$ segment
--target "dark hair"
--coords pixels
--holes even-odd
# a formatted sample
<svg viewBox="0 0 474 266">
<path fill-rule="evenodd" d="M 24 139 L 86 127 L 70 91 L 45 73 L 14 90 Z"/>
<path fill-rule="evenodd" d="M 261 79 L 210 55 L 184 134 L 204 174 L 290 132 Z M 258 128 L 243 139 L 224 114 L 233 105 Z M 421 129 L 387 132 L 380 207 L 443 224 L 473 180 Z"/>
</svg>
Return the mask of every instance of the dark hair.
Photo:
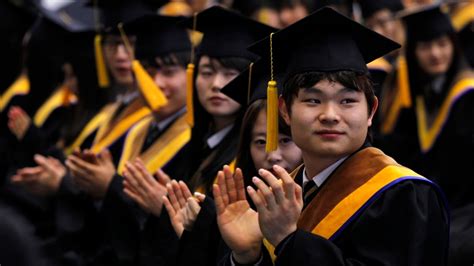
<svg viewBox="0 0 474 266">
<path fill-rule="evenodd" d="M 296 74 L 286 79 L 283 85 L 284 89 L 283 90 L 282 96 L 288 109 L 287 110 L 291 115 L 291 106 L 295 98 L 301 89 L 311 87 L 320 81 L 325 80 L 332 82 L 338 82 L 348 88 L 353 88 L 354 90 L 364 92 L 368 105 L 368 113 L 370 114 L 375 102 L 375 95 L 372 81 L 369 74 L 365 73 L 359 73 L 352 71 L 321 72 L 313 71 L 315 72 L 307 72 Z M 372 136 L 371 127 L 369 127 L 367 139 L 372 142 Z"/>
<path fill-rule="evenodd" d="M 182 51 L 178 52 L 174 52 L 162 55 L 160 55 L 156 57 L 143 59 L 139 60 L 145 65 L 143 66 L 147 65 L 155 67 L 166 66 L 173 66 L 178 65 L 182 67 L 186 68 L 190 60 L 190 51 Z"/>
<path fill-rule="evenodd" d="M 287 79 L 283 85 L 284 87 L 282 95 L 285 102 L 288 107 L 288 111 L 291 112 L 291 105 L 294 99 L 297 95 L 300 89 L 311 87 L 320 81 L 325 80 L 332 82 L 338 82 L 348 88 L 352 88 L 355 90 L 364 92 L 368 103 L 368 111 L 370 112 L 374 104 L 375 96 L 372 82 L 369 75 L 352 71 L 339 71 L 335 72 L 307 72 L 294 75 Z"/>
<path fill-rule="evenodd" d="M 196 88 L 193 93 L 194 111 L 195 126 L 193 127 L 191 139 L 189 145 L 190 152 L 188 152 L 187 171 L 184 175 L 185 180 L 189 180 L 188 185 L 192 191 L 204 185 L 206 191 L 210 191 L 212 185 L 215 177 L 224 164 L 229 164 L 235 158 L 238 144 L 238 136 L 240 129 L 242 119 L 245 109 L 241 108 L 237 112 L 234 124 L 231 130 L 217 147 L 216 153 L 217 155 L 211 163 L 202 170 L 203 176 L 193 176 L 202 163 L 205 158 L 200 158 L 196 159 L 195 155 L 199 153 L 206 144 L 206 138 L 212 126 L 213 120 L 211 115 L 203 108 L 198 99 Z M 249 66 L 250 60 L 238 57 L 227 57 L 217 58 L 211 57 L 211 62 L 216 59 L 223 67 L 236 69 L 240 72 Z M 195 71 L 195 75 L 194 79 L 196 79 L 198 71 Z M 197 58 L 198 63 L 201 58 Z"/>
<path fill-rule="evenodd" d="M 253 162 L 250 151 L 250 147 L 252 139 L 252 132 L 256 121 L 261 111 L 265 111 L 267 106 L 265 99 L 259 99 L 250 104 L 247 109 L 242 120 L 242 126 L 241 126 L 239 142 L 236 160 L 236 166 L 241 169 L 245 178 L 247 183 L 251 184 L 249 179 L 257 175 L 257 170 Z M 279 133 L 284 135 L 291 136 L 291 129 L 285 122 L 281 116 L 279 116 Z"/>
</svg>

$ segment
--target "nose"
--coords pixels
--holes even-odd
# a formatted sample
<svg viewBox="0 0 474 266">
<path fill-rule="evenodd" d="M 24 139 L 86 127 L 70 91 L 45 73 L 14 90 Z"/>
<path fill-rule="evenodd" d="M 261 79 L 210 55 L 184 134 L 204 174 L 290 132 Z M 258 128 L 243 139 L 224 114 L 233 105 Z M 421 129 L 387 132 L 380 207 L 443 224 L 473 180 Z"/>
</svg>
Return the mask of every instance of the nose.
<svg viewBox="0 0 474 266">
<path fill-rule="evenodd" d="M 212 86 L 212 90 L 216 92 L 223 88 L 227 83 L 227 81 L 222 73 L 217 73 L 213 81 Z"/>
<path fill-rule="evenodd" d="M 167 88 L 168 87 L 167 85 L 166 78 L 158 72 L 154 75 L 154 81 L 157 86 L 162 90 L 166 97 L 169 97 L 169 92 Z"/>
<path fill-rule="evenodd" d="M 321 123 L 337 123 L 340 119 L 337 109 L 337 108 L 334 103 L 326 103 L 321 106 L 321 112 L 319 116 L 319 121 L 320 119 Z"/>
<path fill-rule="evenodd" d="M 117 46 L 116 57 L 119 60 L 129 60 L 129 54 L 124 44 L 120 44 Z"/>
<path fill-rule="evenodd" d="M 282 154 L 279 147 L 277 150 L 267 153 L 267 160 L 273 167 L 273 165 L 281 163 L 283 158 L 282 159 Z"/>
</svg>

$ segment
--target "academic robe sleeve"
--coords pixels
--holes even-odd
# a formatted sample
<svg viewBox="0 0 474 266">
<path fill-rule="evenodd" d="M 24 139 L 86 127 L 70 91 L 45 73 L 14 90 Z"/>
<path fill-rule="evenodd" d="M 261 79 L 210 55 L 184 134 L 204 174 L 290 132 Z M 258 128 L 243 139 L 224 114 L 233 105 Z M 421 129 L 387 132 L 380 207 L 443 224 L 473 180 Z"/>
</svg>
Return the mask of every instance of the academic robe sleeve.
<svg viewBox="0 0 474 266">
<path fill-rule="evenodd" d="M 298 230 L 285 242 L 283 247 L 277 246 L 278 254 L 276 265 L 370 265 L 447 265 L 447 255 L 449 226 L 448 215 L 443 201 L 431 185 L 412 181 L 406 181 L 398 184 L 386 191 L 366 209 L 361 213 L 359 217 L 338 236 L 333 242 L 305 231 Z"/>
<path fill-rule="evenodd" d="M 100 211 L 105 223 L 105 239 L 111 246 L 117 258 L 121 262 L 132 262 L 136 255 L 136 250 L 138 246 L 140 231 L 139 219 L 145 216 L 145 214 L 131 199 L 127 197 L 123 191 L 123 177 L 117 174 L 115 174 L 110 184 L 106 194 Z"/>
<path fill-rule="evenodd" d="M 220 240 L 221 238 L 217 224 L 216 213 L 214 202 L 208 195 L 205 200 L 201 205 L 201 209 L 195 222 L 192 231 L 185 230 L 179 242 L 178 265 L 215 265 L 218 260 L 218 254 Z"/>
</svg>

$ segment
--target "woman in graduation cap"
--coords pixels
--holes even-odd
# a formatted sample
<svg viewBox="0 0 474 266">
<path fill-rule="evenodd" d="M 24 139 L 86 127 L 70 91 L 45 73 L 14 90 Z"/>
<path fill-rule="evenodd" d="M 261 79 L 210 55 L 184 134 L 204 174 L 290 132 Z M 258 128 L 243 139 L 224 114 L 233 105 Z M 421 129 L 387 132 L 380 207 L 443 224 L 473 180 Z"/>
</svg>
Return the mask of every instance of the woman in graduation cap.
<svg viewBox="0 0 474 266">
<path fill-rule="evenodd" d="M 474 171 L 474 162 L 473 157 L 464 154 L 471 154 L 474 149 L 474 142 L 472 138 L 474 131 L 474 73 L 465 60 L 449 16 L 444 12 L 443 5 L 436 4 L 407 12 L 402 18 L 406 26 L 407 35 L 406 54 L 411 105 L 411 118 L 405 119 L 393 134 L 399 134 L 410 140 L 411 146 L 404 142 L 404 150 L 411 150 L 412 158 L 401 158 L 410 162 L 413 169 L 428 177 L 438 184 L 446 194 L 452 213 L 451 232 L 451 246 L 453 261 L 458 259 L 468 261 L 474 259 L 472 253 L 461 255 L 468 239 L 472 239 L 473 226 L 464 227 L 463 224 L 472 223 L 473 219 L 472 211 L 474 204 L 474 198 L 471 188 L 474 184 L 472 178 L 467 178 L 465 173 L 470 173 Z M 393 145 L 401 145 L 399 141 Z"/>
<path fill-rule="evenodd" d="M 258 212 L 238 207 L 244 199 L 245 189 L 239 176 L 226 175 L 225 183 L 221 178 L 215 188 L 215 200 L 218 211 L 218 222 L 223 239 L 233 251 L 223 263 L 224 265 L 243 264 L 274 265 L 280 265 L 445 265 L 447 258 L 449 219 L 442 192 L 434 183 L 398 163 L 370 144 L 370 126 L 378 105 L 369 76 L 366 63 L 400 47 L 396 43 L 366 28 L 329 8 L 323 8 L 308 17 L 273 35 L 249 49 L 271 57 L 282 64 L 285 78 L 280 107 L 284 121 L 290 125 L 293 139 L 302 151 L 304 164 L 290 174 L 280 167 L 274 166 L 273 171 L 259 170 L 260 178 L 254 176 L 252 180 L 258 189 L 246 188 Z M 301 39 L 288 47 L 288 40 Z M 266 256 L 265 250 L 269 250 L 272 257 Z M 268 51 L 271 42 L 273 52 Z M 262 248 L 262 239 L 267 249 Z"/>
</svg>

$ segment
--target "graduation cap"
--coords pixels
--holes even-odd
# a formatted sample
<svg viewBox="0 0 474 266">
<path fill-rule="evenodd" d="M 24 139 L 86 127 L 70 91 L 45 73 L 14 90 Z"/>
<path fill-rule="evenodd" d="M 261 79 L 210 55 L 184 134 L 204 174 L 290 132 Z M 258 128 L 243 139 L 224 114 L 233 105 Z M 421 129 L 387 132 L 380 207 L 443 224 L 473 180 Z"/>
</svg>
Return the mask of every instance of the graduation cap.
<svg viewBox="0 0 474 266">
<path fill-rule="evenodd" d="M 75 1 L 57 10 L 52 10 L 45 8 L 42 4 L 37 4 L 37 8 L 42 15 L 52 22 L 64 29 L 70 32 L 83 32 L 90 31 L 94 30 L 94 25 L 93 8 L 85 6 L 86 0 L 82 0 L 80 1 Z"/>
<path fill-rule="evenodd" d="M 193 17 L 182 22 L 187 27 L 196 30 L 204 34 L 200 44 L 198 52 L 212 57 L 240 57 L 247 58 L 251 60 L 255 60 L 257 56 L 246 50 L 247 46 L 275 31 L 276 29 L 232 11 L 219 6 L 214 6 L 197 14 L 196 19 L 196 24 Z M 196 25 L 195 29 L 192 27 Z"/>
<path fill-rule="evenodd" d="M 368 73 L 366 64 L 394 50 L 401 48 L 399 44 L 373 31 L 328 7 L 324 7 L 299 21 L 280 31 L 250 46 L 249 50 L 263 57 L 269 58 L 272 50 L 272 58 L 276 72 L 284 72 L 287 76 L 308 71 L 314 71 L 327 72 L 347 70 L 362 73 Z"/>
<path fill-rule="evenodd" d="M 177 24 L 177 22 L 181 21 L 186 17 L 178 16 L 147 15 L 131 23 L 127 26 L 125 28 L 127 32 L 130 30 L 136 33 L 137 37 L 135 44 L 135 55 L 136 59 L 147 59 L 175 52 L 190 51 L 191 49 L 191 45 L 189 35 L 186 28 Z"/>
<path fill-rule="evenodd" d="M 331 8 L 324 7 L 284 29 L 252 45 L 249 50 L 259 55 L 264 59 L 270 60 L 272 72 L 276 75 L 283 75 L 287 78 L 292 75 L 312 71 L 324 72 L 347 71 L 353 71 L 359 73 L 369 73 L 366 64 L 400 47 L 399 44 L 371 30 L 343 15 Z M 267 125 L 267 133 L 273 135 L 273 141 L 267 137 L 267 152 L 277 148 L 276 136 L 278 136 L 277 132 L 269 132 L 271 128 L 278 128 L 274 125 Z M 275 95 L 276 81 L 272 78 L 267 89 L 269 100 L 271 94 Z M 276 123 L 271 121 L 267 118 L 267 123 Z M 267 112 L 270 117 L 270 109 Z"/>
<path fill-rule="evenodd" d="M 261 59 L 254 63 L 251 63 L 247 69 L 242 72 L 225 86 L 220 91 L 225 94 L 243 106 L 248 106 L 253 102 L 260 99 L 267 99 L 267 88 L 268 82 L 271 78 L 270 62 L 267 60 Z M 275 77 L 277 82 L 281 81 L 280 77 Z M 278 91 L 278 95 L 282 92 L 281 91 Z"/>
<path fill-rule="evenodd" d="M 387 9 L 394 13 L 404 9 L 404 7 L 401 1 L 402 0 L 359 0 L 358 2 L 362 13 L 362 17 L 365 19 L 370 17 L 375 13 L 380 10 L 385 9 Z"/>
<path fill-rule="evenodd" d="M 439 4 L 434 4 L 432 5 L 424 6 L 420 8 L 409 9 L 401 12 L 398 15 L 405 24 L 406 27 L 407 41 L 430 41 L 443 35 L 453 33 L 454 31 L 450 18 L 442 9 L 443 5 Z"/>
<path fill-rule="evenodd" d="M 100 21 L 102 25 L 102 30 L 106 32 L 118 33 L 117 29 L 118 23 L 126 24 L 135 20 L 143 16 L 148 14 L 152 14 L 156 13 L 157 9 L 164 4 L 165 1 L 154 1 L 156 2 L 141 0 L 88 0 L 86 5 L 101 9 L 100 10 Z"/>
</svg>

